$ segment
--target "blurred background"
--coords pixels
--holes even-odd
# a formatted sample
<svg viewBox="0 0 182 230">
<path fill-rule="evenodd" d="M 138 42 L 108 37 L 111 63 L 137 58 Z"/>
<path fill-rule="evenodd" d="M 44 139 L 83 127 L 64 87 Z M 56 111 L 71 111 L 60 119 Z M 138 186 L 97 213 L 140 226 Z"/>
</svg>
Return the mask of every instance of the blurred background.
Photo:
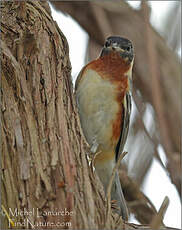
<svg viewBox="0 0 182 230">
<path fill-rule="evenodd" d="M 135 49 L 135 62 L 133 72 L 133 96 L 131 122 L 128 140 L 125 149 L 129 153 L 124 161 L 127 174 L 133 180 L 158 211 L 165 196 L 169 197 L 170 202 L 164 218 L 164 224 L 171 227 L 181 227 L 181 200 L 180 202 L 181 188 L 180 139 L 181 115 L 181 35 L 181 1 L 96 1 L 92 2 L 82 1 L 65 1 L 61 2 L 53 1 L 51 3 L 52 16 L 66 37 L 69 44 L 70 60 L 71 60 L 73 85 L 79 72 L 84 65 L 98 56 L 106 37 L 113 35 L 120 35 L 128 38 L 133 42 Z M 136 217 L 140 214 L 131 211 L 130 222 L 135 223 L 148 223 L 144 219 Z M 129 197 L 126 201 L 130 201 Z"/>
</svg>

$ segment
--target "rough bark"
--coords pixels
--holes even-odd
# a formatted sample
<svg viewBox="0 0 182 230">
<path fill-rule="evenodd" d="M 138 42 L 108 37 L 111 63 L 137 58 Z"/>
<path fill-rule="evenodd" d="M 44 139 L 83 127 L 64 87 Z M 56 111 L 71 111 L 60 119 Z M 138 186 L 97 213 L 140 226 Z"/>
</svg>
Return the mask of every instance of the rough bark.
<svg viewBox="0 0 182 230">
<path fill-rule="evenodd" d="M 63 224 L 57 228 L 91 229 L 92 227 L 97 229 L 104 225 L 104 199 L 100 194 L 96 184 L 92 184 L 91 179 L 93 175 L 90 171 L 86 157 L 86 145 L 80 132 L 80 128 L 73 97 L 73 91 L 70 73 L 71 69 L 68 46 L 66 39 L 53 20 L 50 14 L 48 4 L 35 1 L 17 2 L 1 2 L 2 16 L 2 37 L 1 46 L 2 52 L 1 56 L 2 68 L 2 181 L 2 204 L 9 214 L 15 225 L 20 225 L 29 218 L 30 223 L 24 227 L 32 228 L 32 224 L 38 224 L 40 220 L 45 224 L 51 222 Z M 69 213 L 57 216 L 50 215 L 39 217 L 36 212 L 37 208 L 40 216 L 47 211 L 63 211 L 66 209 Z M 35 211 L 35 214 L 11 216 L 10 208 L 13 212 L 17 209 L 21 210 Z M 3 218 L 3 227 L 7 229 L 10 224 L 6 215 Z M 36 228 L 42 228 L 40 225 Z"/>
</svg>

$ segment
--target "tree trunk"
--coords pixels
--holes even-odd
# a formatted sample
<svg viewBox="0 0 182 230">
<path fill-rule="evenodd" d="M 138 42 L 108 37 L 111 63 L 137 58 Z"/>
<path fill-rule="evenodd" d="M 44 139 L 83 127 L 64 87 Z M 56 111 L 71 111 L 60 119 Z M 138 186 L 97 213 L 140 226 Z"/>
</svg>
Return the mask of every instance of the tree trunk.
<svg viewBox="0 0 182 230">
<path fill-rule="evenodd" d="M 9 215 L 5 215 L 3 219 L 3 228 L 8 228 L 13 220 L 15 227 L 22 228 L 31 228 L 37 224 L 36 228 L 57 228 L 72 228 L 77 229 L 100 228 L 104 223 L 104 214 L 103 210 L 104 200 L 98 189 L 92 190 L 96 186 L 91 181 L 92 174 L 89 170 L 88 162 L 85 156 L 86 145 L 80 132 L 80 128 L 73 97 L 73 89 L 71 79 L 71 69 L 68 46 L 66 39 L 50 15 L 50 9 L 46 2 L 31 1 L 22 2 L 1 2 L 2 14 L 2 38 L 1 45 L 2 53 L 1 57 L 2 67 L 2 178 L 2 204 Z M 97 200 L 93 195 L 97 193 Z M 17 211 L 23 211 L 22 215 Z"/>
</svg>

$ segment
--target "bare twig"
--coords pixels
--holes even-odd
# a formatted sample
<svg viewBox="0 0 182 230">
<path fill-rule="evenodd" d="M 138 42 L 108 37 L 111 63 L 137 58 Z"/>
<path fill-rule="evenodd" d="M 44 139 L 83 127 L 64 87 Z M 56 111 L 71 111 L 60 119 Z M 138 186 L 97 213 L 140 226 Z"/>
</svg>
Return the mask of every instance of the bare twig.
<svg viewBox="0 0 182 230">
<path fill-rule="evenodd" d="M 156 43 L 154 37 L 151 36 L 151 30 L 149 21 L 148 8 L 146 1 L 142 1 L 142 5 L 144 17 L 147 42 L 147 49 L 149 62 L 148 69 L 149 67 L 149 72 L 151 75 L 151 83 L 153 102 L 154 107 L 158 118 L 160 130 L 161 137 L 166 154 L 170 159 L 172 148 L 171 139 L 169 135 L 169 130 L 167 124 L 166 117 L 164 114 L 164 103 L 162 99 L 162 95 L 160 86 L 159 81 L 159 76 L 160 78 L 159 71 L 159 67 L 157 61 L 158 58 L 156 50 Z"/>
<path fill-rule="evenodd" d="M 159 211 L 154 217 L 150 225 L 152 229 L 160 229 L 161 225 L 162 225 L 162 221 L 166 211 L 169 205 L 169 198 L 166 196 L 164 199 L 164 200 L 159 210 Z"/>
</svg>

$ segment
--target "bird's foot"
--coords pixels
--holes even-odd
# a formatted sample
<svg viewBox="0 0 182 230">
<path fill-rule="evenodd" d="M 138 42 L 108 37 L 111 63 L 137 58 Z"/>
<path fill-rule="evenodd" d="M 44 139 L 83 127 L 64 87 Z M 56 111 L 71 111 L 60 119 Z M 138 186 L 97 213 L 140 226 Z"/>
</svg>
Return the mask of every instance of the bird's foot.
<svg viewBox="0 0 182 230">
<path fill-rule="evenodd" d="M 111 208 L 112 208 L 117 211 L 119 211 L 120 210 L 118 204 L 117 205 L 117 200 L 111 200 Z"/>
</svg>

